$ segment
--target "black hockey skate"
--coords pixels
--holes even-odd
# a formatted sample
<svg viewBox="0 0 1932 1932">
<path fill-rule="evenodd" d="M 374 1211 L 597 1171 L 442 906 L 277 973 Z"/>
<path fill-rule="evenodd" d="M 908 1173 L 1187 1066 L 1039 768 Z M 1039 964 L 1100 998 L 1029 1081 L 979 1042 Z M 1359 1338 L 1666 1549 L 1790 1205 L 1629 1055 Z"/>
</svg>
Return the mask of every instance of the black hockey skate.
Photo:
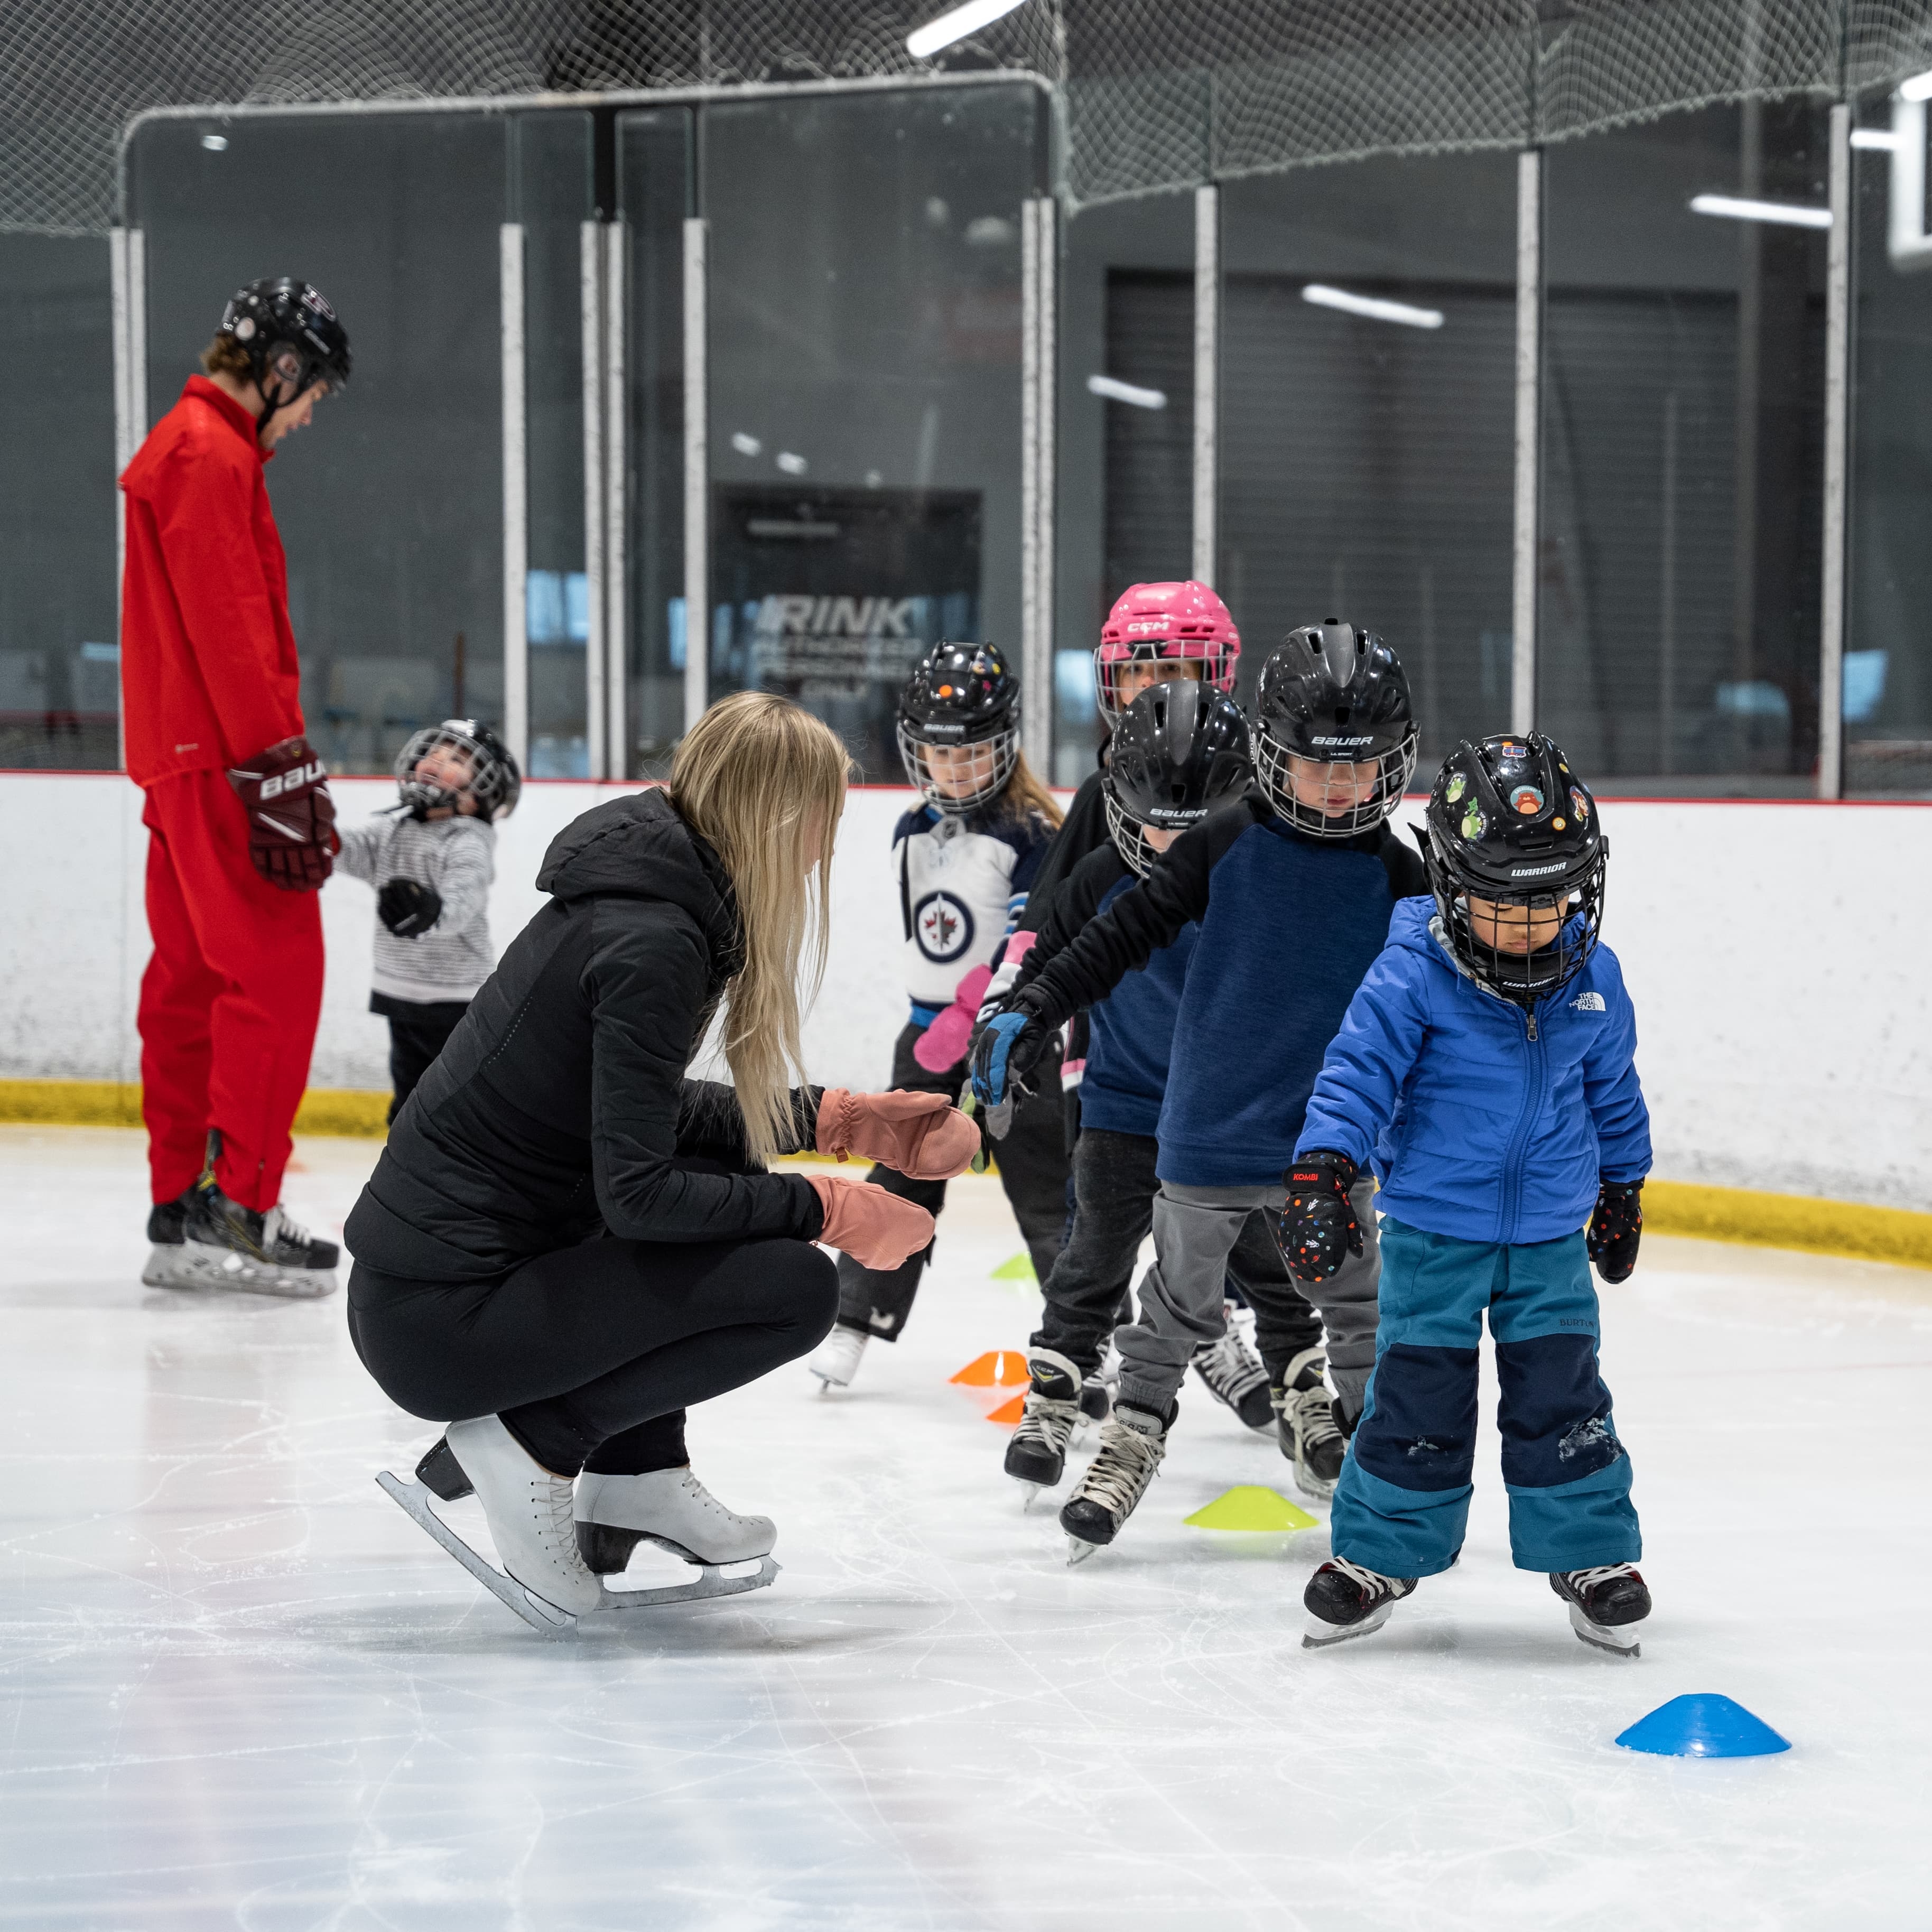
<svg viewBox="0 0 1932 1932">
<path fill-rule="evenodd" d="M 1088 1421 L 1104 1422 L 1112 1412 L 1112 1386 L 1098 1372 L 1083 1379 L 1078 1400 L 1081 1418 Z"/>
<path fill-rule="evenodd" d="M 1007 1447 L 1004 1464 L 1006 1474 L 1030 1486 L 1026 1501 L 1029 1505 L 1036 1490 L 1057 1485 L 1063 1476 L 1068 1444 L 1084 1413 L 1081 1377 L 1075 1364 L 1055 1352 L 1042 1348 L 1030 1351 L 1028 1359 L 1030 1378 L 1022 1417 Z"/>
<path fill-rule="evenodd" d="M 1276 1414 L 1277 1438 L 1282 1453 L 1294 1466 L 1296 1487 L 1312 1500 L 1331 1498 L 1346 1455 L 1346 1442 L 1335 1420 L 1333 1399 L 1323 1380 L 1326 1360 L 1319 1349 L 1309 1349 L 1292 1358 L 1284 1372 L 1282 1384 L 1270 1389 L 1270 1400 Z"/>
<path fill-rule="evenodd" d="M 1216 1399 L 1232 1409 L 1245 1425 L 1260 1433 L 1273 1434 L 1275 1425 L 1267 1372 L 1248 1347 L 1230 1312 L 1222 1335 L 1213 1342 L 1203 1344 L 1195 1351 L 1192 1364 L 1197 1375 Z"/>
<path fill-rule="evenodd" d="M 1123 1403 L 1102 1426 L 1097 1454 L 1060 1515 L 1060 1525 L 1069 1537 L 1069 1564 L 1077 1564 L 1114 1540 L 1157 1472 L 1164 1455 L 1166 1436 L 1178 1412 L 1172 1412 L 1165 1420 L 1148 1411 Z"/>
<path fill-rule="evenodd" d="M 1639 1635 L 1634 1627 L 1649 1616 L 1652 1607 L 1652 1597 L 1640 1573 L 1630 1564 L 1618 1564 L 1549 1575 L 1552 1589 L 1568 1604 L 1573 1628 L 1582 1642 L 1616 1654 L 1636 1657 L 1640 1654 Z"/>
<path fill-rule="evenodd" d="M 334 1292 L 340 1252 L 337 1244 L 314 1238 L 292 1220 L 279 1204 L 262 1213 L 244 1208 L 224 1195 L 210 1172 L 205 1172 L 186 1202 L 179 1278 L 169 1280 L 168 1286 L 218 1288 L 297 1298 L 315 1298 Z"/>
<path fill-rule="evenodd" d="M 1372 1633 L 1385 1624 L 1394 1604 L 1415 1590 L 1417 1579 L 1387 1576 L 1338 1557 L 1323 1564 L 1310 1579 L 1304 1593 L 1304 1605 L 1311 1618 L 1304 1633 L 1304 1647 L 1321 1648 Z"/>
<path fill-rule="evenodd" d="M 140 1277 L 145 1285 L 154 1287 L 186 1286 L 196 1285 L 188 1276 L 185 1262 L 184 1230 L 188 1208 L 194 1192 L 192 1187 L 173 1200 L 153 1204 L 146 1228 L 151 1250 Z"/>
</svg>

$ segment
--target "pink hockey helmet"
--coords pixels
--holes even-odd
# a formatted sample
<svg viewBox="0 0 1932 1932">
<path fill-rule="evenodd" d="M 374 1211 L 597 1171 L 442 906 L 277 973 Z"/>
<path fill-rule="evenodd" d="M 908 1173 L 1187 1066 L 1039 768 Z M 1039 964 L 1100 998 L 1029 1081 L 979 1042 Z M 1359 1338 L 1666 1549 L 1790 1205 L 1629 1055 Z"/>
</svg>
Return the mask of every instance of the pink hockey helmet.
<svg viewBox="0 0 1932 1932">
<path fill-rule="evenodd" d="M 1192 661 L 1202 662 L 1203 682 L 1223 692 L 1232 692 L 1240 649 L 1239 634 L 1232 615 L 1215 592 L 1206 584 L 1192 580 L 1132 585 L 1116 601 L 1103 624 L 1101 641 L 1094 654 L 1098 703 L 1108 716 L 1118 716 L 1127 700 L 1119 688 L 1120 673 L 1134 662 Z"/>
</svg>

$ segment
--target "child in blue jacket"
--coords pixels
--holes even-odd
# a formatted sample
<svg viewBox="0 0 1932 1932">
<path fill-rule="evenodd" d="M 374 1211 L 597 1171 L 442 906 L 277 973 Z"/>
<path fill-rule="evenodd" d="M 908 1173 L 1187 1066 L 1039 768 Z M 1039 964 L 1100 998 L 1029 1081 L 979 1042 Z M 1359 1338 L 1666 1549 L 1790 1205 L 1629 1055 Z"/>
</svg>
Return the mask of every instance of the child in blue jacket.
<svg viewBox="0 0 1932 1932">
<path fill-rule="evenodd" d="M 1500 1383 L 1499 1424 L 1515 1564 L 1547 1574 L 1584 1642 L 1631 1655 L 1652 1599 L 1634 1565 L 1641 1552 L 1630 1466 L 1598 1370 L 1599 1311 L 1588 1262 L 1612 1283 L 1632 1272 L 1640 1233 L 1640 1190 L 1651 1162 L 1648 1117 L 1635 1068 L 1633 1012 L 1614 955 L 1598 943 L 1607 851 L 1594 802 L 1552 741 L 1536 734 L 1462 744 L 1444 764 L 1430 796 L 1425 849 L 1432 896 L 1397 908 L 1385 949 L 1357 992 L 1315 1085 L 1289 1177 L 1286 1245 L 1298 1278 L 1319 1282 L 1363 1240 L 1348 1192 L 1366 1166 L 1379 1177 L 1382 1266 L 1376 1366 L 1334 1501 L 1330 1561 L 1308 1584 L 1309 1646 L 1329 1644 L 1379 1628 L 1394 1603 L 1454 1563 L 1463 1540 L 1472 1484 L 1480 1328 L 1486 1310 Z"/>
</svg>

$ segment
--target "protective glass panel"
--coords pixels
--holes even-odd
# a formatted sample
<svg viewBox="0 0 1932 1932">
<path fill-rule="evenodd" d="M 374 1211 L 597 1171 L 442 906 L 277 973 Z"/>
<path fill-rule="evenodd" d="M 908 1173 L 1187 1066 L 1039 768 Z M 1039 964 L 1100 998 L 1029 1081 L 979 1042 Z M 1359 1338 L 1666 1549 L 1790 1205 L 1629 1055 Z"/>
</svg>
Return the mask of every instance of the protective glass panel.
<svg viewBox="0 0 1932 1932">
<path fill-rule="evenodd" d="M 0 235 L 0 341 L 14 377 L 0 388 L 0 767 L 110 770 L 118 764 L 118 670 L 114 507 L 114 380 L 109 244 L 103 238 Z"/>
<path fill-rule="evenodd" d="M 1798 102 L 1710 111 L 1551 148 L 1546 158 L 1546 304 L 1538 716 L 1594 784 L 1609 788 L 1726 795 L 1809 794 L 1816 782 L 1822 482 L 1826 110 Z"/>
<path fill-rule="evenodd" d="M 1508 154 L 1375 160 L 1228 184 L 1222 193 L 1225 286 L 1221 349 L 1220 589 L 1244 633 L 1241 692 L 1251 696 L 1262 663 L 1290 628 L 1334 616 L 1382 634 L 1407 669 L 1421 735 L 1418 783 L 1459 739 L 1507 728 L 1510 690 L 1513 525 L 1516 161 Z"/>
<path fill-rule="evenodd" d="M 383 772 L 414 730 L 460 709 L 500 724 L 503 688 L 499 236 L 506 210 L 506 123 L 497 116 L 382 114 L 245 116 L 220 122 L 161 121 L 140 128 L 128 150 L 134 218 L 147 232 L 149 408 L 157 416 L 174 404 L 235 289 L 263 274 L 297 274 L 325 292 L 350 334 L 355 370 L 347 391 L 320 404 L 310 428 L 287 439 L 268 470 L 268 488 L 287 558 L 291 620 L 302 661 L 302 704 L 311 740 L 337 770 Z"/>
<path fill-rule="evenodd" d="M 1017 665 L 1020 639 L 1022 204 L 1036 182 L 1042 125 L 1039 95 L 1029 86 L 991 86 L 710 106 L 700 116 L 705 207 L 710 221 L 712 605 L 707 632 L 712 694 L 760 686 L 792 694 L 839 730 L 869 781 L 903 782 L 891 723 L 898 688 L 921 650 L 942 638 L 998 641 Z"/>
</svg>

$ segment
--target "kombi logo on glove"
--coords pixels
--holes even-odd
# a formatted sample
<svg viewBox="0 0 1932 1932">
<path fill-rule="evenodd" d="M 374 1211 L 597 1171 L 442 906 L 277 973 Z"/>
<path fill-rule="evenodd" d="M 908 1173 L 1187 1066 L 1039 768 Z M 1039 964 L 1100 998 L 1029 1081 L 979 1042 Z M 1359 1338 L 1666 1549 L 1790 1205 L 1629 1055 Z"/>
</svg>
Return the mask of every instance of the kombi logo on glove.
<svg viewBox="0 0 1932 1932">
<path fill-rule="evenodd" d="M 962 901 L 945 891 L 934 891 L 921 900 L 915 910 L 913 927 L 920 951 L 930 961 L 943 963 L 958 958 L 973 943 L 976 926 L 970 911 Z"/>
</svg>

